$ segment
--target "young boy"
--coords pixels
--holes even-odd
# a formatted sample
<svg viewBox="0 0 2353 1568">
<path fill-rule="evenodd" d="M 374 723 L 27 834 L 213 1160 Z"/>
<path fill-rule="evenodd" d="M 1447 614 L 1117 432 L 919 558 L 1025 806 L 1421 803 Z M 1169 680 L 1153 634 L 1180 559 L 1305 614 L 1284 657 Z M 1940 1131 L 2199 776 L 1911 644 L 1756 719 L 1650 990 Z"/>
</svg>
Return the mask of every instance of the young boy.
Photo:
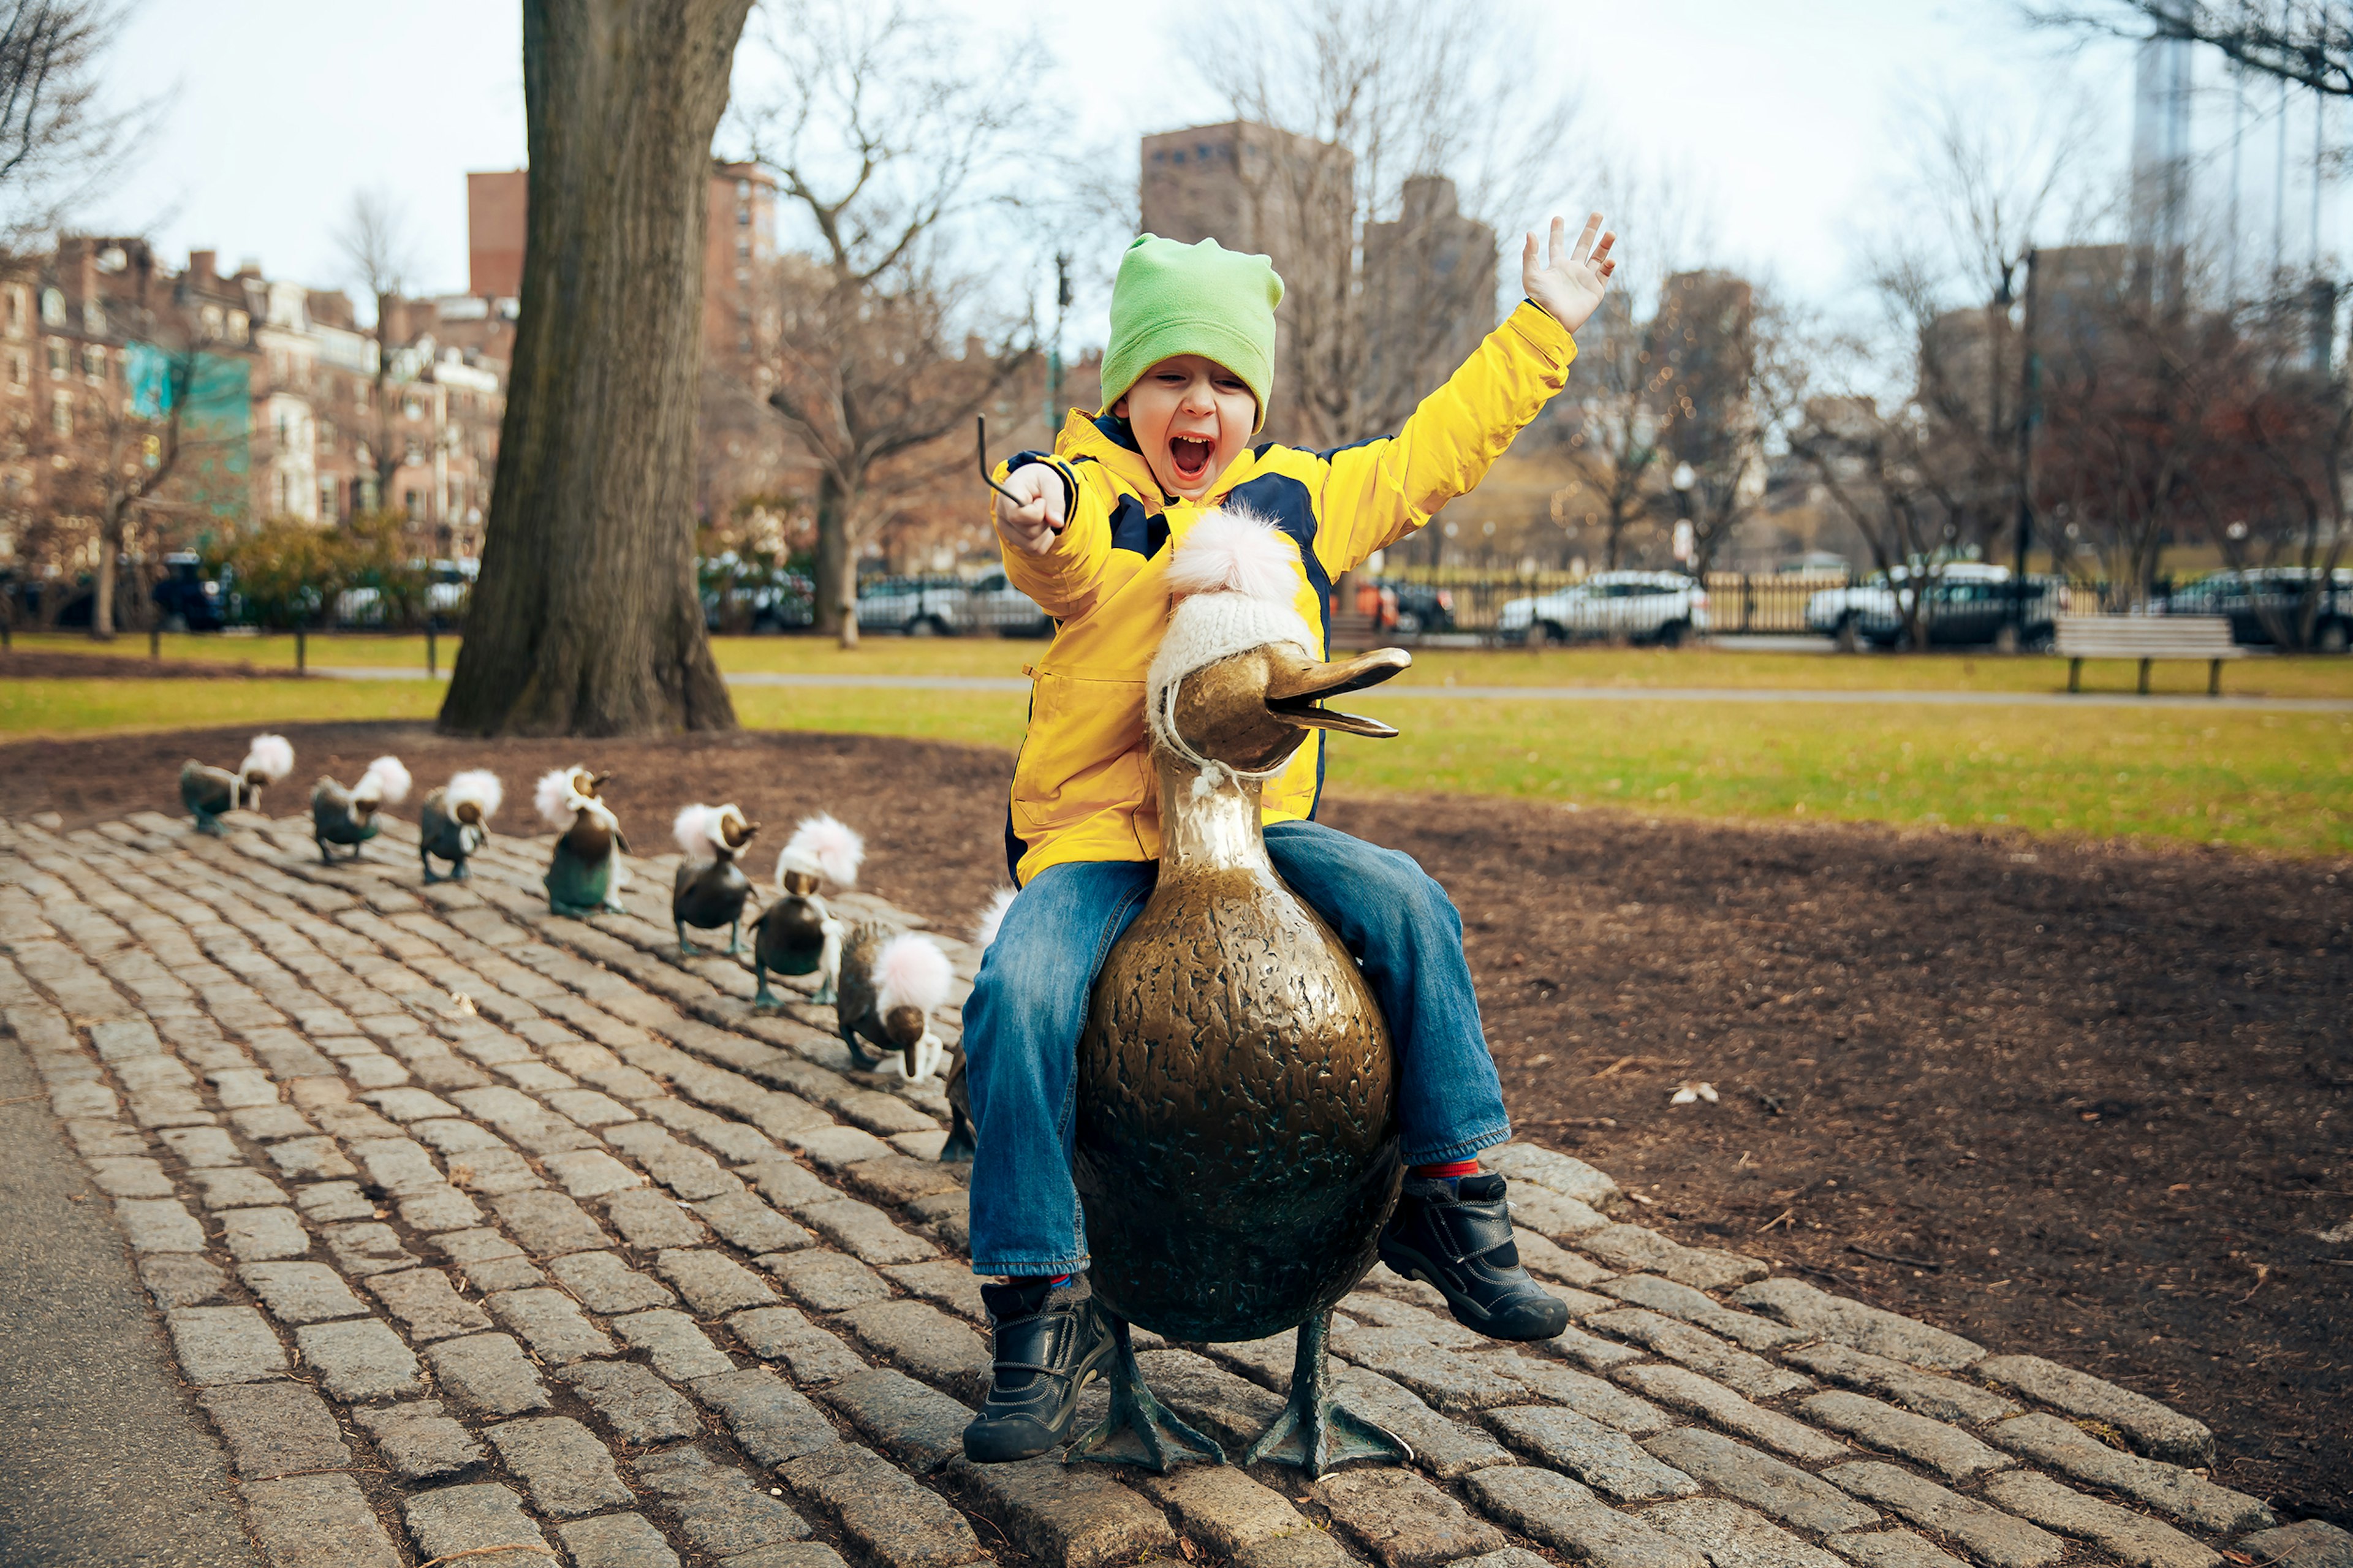
<svg viewBox="0 0 2353 1568">
<path fill-rule="evenodd" d="M 1250 442 L 1264 421 L 1282 284 L 1265 258 L 1141 237 L 1124 255 L 1114 288 L 1100 416 L 1071 415 L 1050 454 L 1019 453 L 1000 475 L 1019 507 L 993 502 L 1008 576 L 1060 625 L 1037 668 L 1029 724 L 1012 786 L 1007 851 L 1019 886 L 963 1011 L 967 1080 L 979 1146 L 970 1184 L 970 1252 L 992 1320 L 996 1369 L 987 1402 L 963 1438 L 973 1461 L 1009 1461 L 1040 1454 L 1068 1437 L 1082 1383 L 1113 1351 L 1107 1320 L 1088 1291 L 1082 1216 L 1071 1173 L 1076 1050 L 1096 972 L 1152 890 L 1162 841 L 1143 703 L 1146 676 L 1170 613 L 1167 555 L 1206 510 L 1230 505 L 1275 521 L 1300 546 L 1296 604 L 1309 627 L 1327 626 L 1331 579 L 1409 533 L 1468 489 L 1565 382 L 1577 329 L 1599 305 L 1615 262 L 1597 213 L 1571 248 L 1556 217 L 1542 265 L 1534 233 L 1523 251 L 1524 302 L 1394 437 L 1317 454 Z M 1409 1178 L 1378 1248 L 1391 1268 L 1434 1280 L 1462 1323 L 1499 1339 L 1548 1339 L 1566 1326 L 1566 1308 L 1519 1267 L 1500 1176 L 1480 1174 L 1471 1156 L 1511 1135 L 1451 901 L 1412 860 L 1315 824 L 1324 733 L 1318 729 L 1263 795 L 1264 841 L 1276 870 L 1356 954 L 1391 1026 L 1398 1058 L 1398 1117 Z"/>
</svg>

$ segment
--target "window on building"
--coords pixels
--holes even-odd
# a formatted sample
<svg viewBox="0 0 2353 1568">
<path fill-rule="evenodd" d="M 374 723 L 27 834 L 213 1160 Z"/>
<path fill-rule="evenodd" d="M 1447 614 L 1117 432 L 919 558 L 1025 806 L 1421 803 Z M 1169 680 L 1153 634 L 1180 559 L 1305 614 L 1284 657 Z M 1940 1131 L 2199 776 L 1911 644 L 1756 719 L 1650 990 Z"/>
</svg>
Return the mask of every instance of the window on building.
<svg viewBox="0 0 2353 1568">
<path fill-rule="evenodd" d="M 63 326 L 68 324 L 67 305 L 62 292 L 55 288 L 45 289 L 42 295 L 42 319 L 45 323 L 53 326 Z"/>
<path fill-rule="evenodd" d="M 229 338 L 233 341 L 241 342 L 247 337 L 249 328 L 249 319 L 248 313 L 241 310 L 231 310 L 227 315 L 227 330 Z"/>
<path fill-rule="evenodd" d="M 10 352 L 10 374 L 12 384 L 19 389 L 28 386 L 31 377 L 31 357 L 21 348 Z"/>
<path fill-rule="evenodd" d="M 107 319 L 102 301 L 93 298 L 84 301 L 82 312 L 85 331 L 94 336 L 103 336 L 107 330 Z"/>
<path fill-rule="evenodd" d="M 49 374 L 53 377 L 63 377 L 69 374 L 69 360 L 68 346 L 61 342 L 52 340 L 47 345 Z"/>
<path fill-rule="evenodd" d="M 736 196 L 739 202 L 749 202 L 752 187 L 750 180 L 739 179 L 736 184 Z"/>
<path fill-rule="evenodd" d="M 425 416 L 421 403 L 414 397 L 404 400 L 402 412 L 405 419 L 411 421 L 419 421 Z"/>
<path fill-rule="evenodd" d="M 83 370 L 86 376 L 92 384 L 97 384 L 104 379 L 108 366 L 108 357 L 105 348 L 95 345 L 86 345 L 82 353 Z"/>
<path fill-rule="evenodd" d="M 412 521 L 418 517 L 420 506 L 423 499 L 422 492 L 413 488 L 403 490 L 403 504 L 406 514 Z"/>
<path fill-rule="evenodd" d="M 61 437 L 71 437 L 74 426 L 73 403 L 71 393 L 60 390 L 53 393 L 52 414 L 53 432 Z"/>
<path fill-rule="evenodd" d="M 28 301 L 26 291 L 21 285 L 12 285 L 5 290 L 5 318 L 7 334 L 12 337 L 22 337 L 27 325 Z"/>
<path fill-rule="evenodd" d="M 219 306 L 207 304 L 201 309 L 200 317 L 202 335 L 207 340 L 217 339 L 221 334 L 223 327 L 223 313 Z"/>
<path fill-rule="evenodd" d="M 329 476 L 321 478 L 319 482 L 320 515 L 323 518 L 333 519 L 341 516 L 339 504 L 340 484 L 336 478 Z"/>
<path fill-rule="evenodd" d="M 739 258 L 749 258 L 752 252 L 751 237 L 747 234 L 738 236 L 736 252 Z"/>
</svg>

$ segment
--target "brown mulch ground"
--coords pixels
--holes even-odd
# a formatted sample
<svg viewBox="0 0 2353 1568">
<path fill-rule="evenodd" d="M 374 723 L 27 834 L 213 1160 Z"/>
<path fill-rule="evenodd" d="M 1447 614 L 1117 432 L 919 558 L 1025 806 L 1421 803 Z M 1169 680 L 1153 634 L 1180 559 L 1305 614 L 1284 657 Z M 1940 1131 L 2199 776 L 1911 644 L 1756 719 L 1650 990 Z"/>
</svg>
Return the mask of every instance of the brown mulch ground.
<svg viewBox="0 0 2353 1568">
<path fill-rule="evenodd" d="M 112 655 L 40 650 L 0 649 L 0 679 L 312 679 L 290 669 L 257 668 L 248 662 L 227 663 L 172 659 L 152 659 Z"/>
<path fill-rule="evenodd" d="M 2041 1352 L 2168 1401 L 2215 1426 L 2224 1483 L 2274 1500 L 2283 1514 L 2353 1524 L 2353 1246 L 2316 1237 L 2353 1217 L 2353 866 L 1823 825 L 1791 827 L 1694 825 L 1502 800 L 1332 801 L 1327 821 L 1417 855 L 1457 898 L 1510 1100 L 1523 1130 L 1594 1162 L 1650 1202 L 1641 1217 L 1684 1239 L 1761 1253 L 1845 1291 L 2010 1351 Z M 375 753 L 396 751 L 427 787 L 461 765 L 496 765 L 509 783 L 505 826 L 523 829 L 533 775 L 575 759 L 619 773 L 607 793 L 641 849 L 664 848 L 670 815 L 691 799 L 733 799 L 768 825 L 768 845 L 801 813 L 830 808 L 870 836 L 868 885 L 914 910 L 959 925 L 1002 879 L 1001 823 L 1009 758 L 987 750 L 861 738 L 754 735 L 654 742 L 459 742 L 405 724 L 295 726 L 299 780 L 355 774 Z M 145 805 L 174 810 L 174 773 L 186 754 L 232 763 L 244 731 L 26 742 L 0 749 L 0 814 L 58 810 L 77 824 Z M 1669 1094 L 1685 1079 L 1713 1083 L 1719 1101 L 1671 1109 Z"/>
</svg>

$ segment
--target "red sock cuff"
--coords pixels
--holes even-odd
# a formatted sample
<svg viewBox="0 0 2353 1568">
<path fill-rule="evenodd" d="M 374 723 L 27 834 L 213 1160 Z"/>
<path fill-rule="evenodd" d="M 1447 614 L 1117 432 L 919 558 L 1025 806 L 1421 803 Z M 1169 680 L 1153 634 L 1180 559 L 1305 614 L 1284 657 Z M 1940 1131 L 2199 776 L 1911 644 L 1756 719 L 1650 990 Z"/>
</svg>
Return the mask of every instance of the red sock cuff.
<svg viewBox="0 0 2353 1568">
<path fill-rule="evenodd" d="M 1479 1166 L 1474 1159 L 1441 1163 L 1412 1166 L 1409 1173 L 1418 1178 L 1449 1178 L 1467 1176 L 1479 1173 Z"/>
</svg>

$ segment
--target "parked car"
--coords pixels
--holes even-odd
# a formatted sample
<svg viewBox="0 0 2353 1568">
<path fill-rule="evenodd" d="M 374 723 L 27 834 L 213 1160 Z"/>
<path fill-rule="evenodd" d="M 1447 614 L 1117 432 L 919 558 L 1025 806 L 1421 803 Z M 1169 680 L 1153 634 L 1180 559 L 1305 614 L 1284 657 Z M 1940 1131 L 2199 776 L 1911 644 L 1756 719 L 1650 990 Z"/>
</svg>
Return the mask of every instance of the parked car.
<svg viewBox="0 0 2353 1568">
<path fill-rule="evenodd" d="M 969 585 L 958 611 L 957 625 L 959 630 L 993 633 L 1001 637 L 1041 637 L 1050 635 L 1054 624 L 1036 602 L 1012 584 L 1002 570 L 987 574 Z"/>
<path fill-rule="evenodd" d="M 860 628 L 867 631 L 896 631 L 914 637 L 953 635 L 961 627 L 967 588 L 954 578 L 878 577 L 861 582 L 855 604 Z"/>
<path fill-rule="evenodd" d="M 1672 572 L 1608 571 L 1551 594 L 1506 601 L 1499 611 L 1496 628 L 1502 641 L 1525 643 L 1596 638 L 1621 638 L 1674 647 L 1689 636 L 1704 635 L 1708 629 L 1708 593 L 1696 580 Z"/>
<path fill-rule="evenodd" d="M 164 573 L 151 593 L 164 630 L 211 633 L 224 628 L 224 594 L 219 581 L 205 574 L 201 557 L 194 552 L 174 552 L 164 555 Z"/>
<path fill-rule="evenodd" d="M 2014 635 L 2028 647 L 2048 644 L 2059 597 L 2055 579 L 2031 578 L 2022 635 L 2015 630 L 2010 568 L 1977 562 L 1953 562 L 1920 571 L 1927 579 L 1924 617 L 1931 645 L 2006 645 Z M 1914 567 L 1899 566 L 1858 584 L 1819 591 L 1809 597 L 1805 616 L 1808 629 L 1851 647 L 1865 642 L 1890 647 L 1903 638 L 1905 600 L 1913 591 Z"/>
<path fill-rule="evenodd" d="M 2288 567 L 2217 573 L 2174 592 L 2166 607 L 2168 614 L 2225 616 L 2230 620 L 2233 642 L 2253 646 L 2272 646 L 2276 642 L 2275 626 L 2294 636 L 2315 577 L 2307 568 Z M 2318 604 L 2307 647 L 2315 651 L 2343 655 L 2353 643 L 2353 569 L 2338 568 L 2316 595 Z"/>
<path fill-rule="evenodd" d="M 434 629 L 443 631 L 453 629 L 461 620 L 480 568 L 477 560 L 410 561 L 408 569 L 425 575 L 425 610 Z M 364 584 L 339 593 L 335 605 L 335 624 L 348 627 L 374 627 L 385 626 L 389 613 L 381 588 Z"/>
<path fill-rule="evenodd" d="M 787 572 L 769 581 L 724 583 L 707 576 L 701 595 L 708 631 L 738 628 L 750 633 L 779 632 L 806 628 L 815 624 L 814 583 L 802 574 Z"/>
<path fill-rule="evenodd" d="M 1394 618 L 1389 628 L 1407 636 L 1450 631 L 1453 629 L 1453 594 L 1447 589 L 1427 584 L 1386 578 L 1377 580 L 1377 585 L 1385 595 L 1394 595 Z"/>
<path fill-rule="evenodd" d="M 1053 624 L 1036 602 L 1012 585 L 1001 570 L 970 583 L 943 578 L 871 578 L 861 584 L 856 605 L 860 626 L 865 630 L 899 631 L 913 637 L 978 634 L 1020 637 L 1050 635 Z"/>
</svg>

